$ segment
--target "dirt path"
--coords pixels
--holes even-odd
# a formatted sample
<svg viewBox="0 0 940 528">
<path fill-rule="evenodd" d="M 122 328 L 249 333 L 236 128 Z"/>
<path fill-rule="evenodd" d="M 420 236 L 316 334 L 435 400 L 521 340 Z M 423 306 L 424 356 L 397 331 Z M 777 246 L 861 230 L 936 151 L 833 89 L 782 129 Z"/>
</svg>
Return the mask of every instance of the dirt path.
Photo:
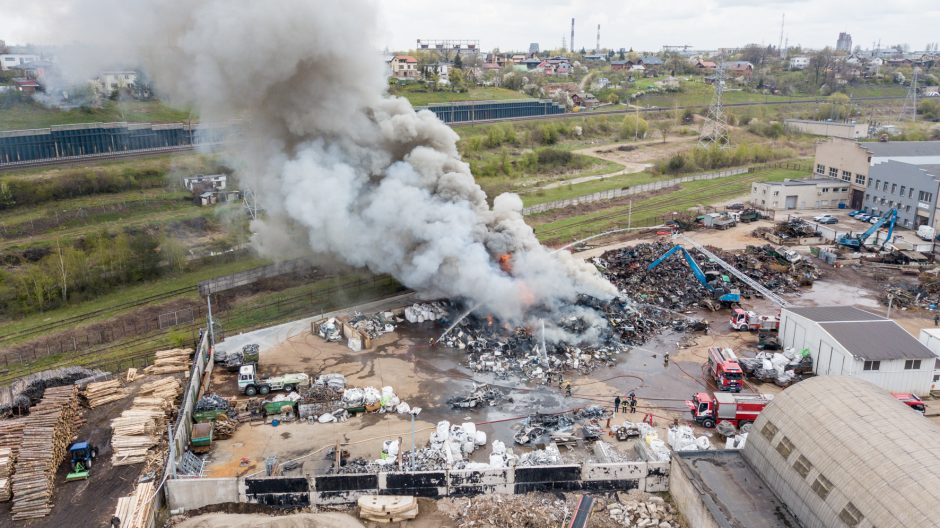
<svg viewBox="0 0 940 528">
<path fill-rule="evenodd" d="M 307 513 L 279 516 L 272 516 L 257 514 L 242 515 L 217 513 L 202 515 L 188 519 L 175 525 L 178 528 L 358 528 L 365 526 L 350 514 L 330 512 L 328 513 Z"/>
</svg>

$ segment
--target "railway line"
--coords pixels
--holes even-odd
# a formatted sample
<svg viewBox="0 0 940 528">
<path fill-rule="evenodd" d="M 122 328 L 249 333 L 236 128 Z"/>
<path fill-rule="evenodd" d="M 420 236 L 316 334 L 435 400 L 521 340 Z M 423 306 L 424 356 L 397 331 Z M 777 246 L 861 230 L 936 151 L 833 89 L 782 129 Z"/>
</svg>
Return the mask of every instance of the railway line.
<svg viewBox="0 0 940 528">
<path fill-rule="evenodd" d="M 195 145 L 182 145 L 178 146 L 93 154 L 36 160 L 0 163 L 0 171 L 79 163 L 90 161 L 103 161 L 159 155 L 178 152 L 189 152 L 195 149 Z M 700 109 L 707 104 L 697 104 L 669 107 L 656 107 L 609 110 L 601 110 L 586 112 L 571 112 L 560 114 L 478 120 L 454 123 L 448 125 L 454 127 L 502 122 L 531 121 L 551 119 L 565 119 L 582 117 L 620 115 L 639 113 L 643 114 L 660 113 L 666 111 L 693 109 Z M 759 101 L 723 104 L 724 108 L 744 108 L 748 107 L 822 104 L 828 102 L 823 98 L 797 99 L 774 101 Z M 907 96 L 872 96 L 853 98 L 851 103 L 902 101 Z M 199 147 L 204 147 L 211 144 L 203 144 Z"/>
</svg>

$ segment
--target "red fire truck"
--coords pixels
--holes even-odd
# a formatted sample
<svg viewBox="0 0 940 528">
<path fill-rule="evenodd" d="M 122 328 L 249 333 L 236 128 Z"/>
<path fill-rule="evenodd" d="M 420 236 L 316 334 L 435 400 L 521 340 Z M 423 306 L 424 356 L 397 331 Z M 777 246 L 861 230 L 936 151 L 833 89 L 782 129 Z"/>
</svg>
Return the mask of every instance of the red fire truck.
<svg viewBox="0 0 940 528">
<path fill-rule="evenodd" d="M 740 330 L 759 331 L 763 330 L 778 331 L 780 323 L 779 317 L 775 316 L 760 315 L 753 311 L 746 311 L 740 308 L 735 308 L 730 315 L 730 325 L 733 330 Z"/>
<path fill-rule="evenodd" d="M 901 393 L 891 392 L 892 396 L 901 402 L 905 404 L 914 410 L 924 415 L 926 411 L 926 404 L 917 396 L 911 393 Z"/>
<path fill-rule="evenodd" d="M 773 398 L 773 396 L 754 393 L 735 394 L 699 392 L 695 394 L 692 399 L 685 402 L 691 412 L 694 421 L 707 428 L 715 427 L 716 423 L 729 422 L 739 429 L 746 430 L 750 424 L 754 422 L 759 414 Z"/>
<path fill-rule="evenodd" d="M 707 368 L 718 389 L 722 391 L 728 391 L 739 392 L 742 390 L 744 381 L 744 373 L 734 353 L 731 348 L 710 347 L 708 350 Z"/>
</svg>

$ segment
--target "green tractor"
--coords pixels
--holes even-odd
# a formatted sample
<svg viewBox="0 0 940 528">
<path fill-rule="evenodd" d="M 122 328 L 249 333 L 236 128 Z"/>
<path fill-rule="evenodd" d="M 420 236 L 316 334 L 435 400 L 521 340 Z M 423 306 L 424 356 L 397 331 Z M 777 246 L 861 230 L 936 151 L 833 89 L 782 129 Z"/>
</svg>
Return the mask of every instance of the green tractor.
<svg viewBox="0 0 940 528">
<path fill-rule="evenodd" d="M 90 444 L 87 440 L 80 442 L 76 442 L 69 446 L 70 460 L 70 464 L 71 470 L 66 479 L 67 482 L 78 480 L 83 480 L 89 478 L 91 469 L 94 461 L 98 454 L 98 449 Z"/>
</svg>

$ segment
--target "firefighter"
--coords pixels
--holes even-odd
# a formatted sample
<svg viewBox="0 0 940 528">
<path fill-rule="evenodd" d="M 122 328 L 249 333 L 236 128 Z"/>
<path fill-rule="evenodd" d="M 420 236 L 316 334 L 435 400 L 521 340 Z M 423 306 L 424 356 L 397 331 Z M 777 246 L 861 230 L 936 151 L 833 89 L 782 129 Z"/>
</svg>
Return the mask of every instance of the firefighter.
<svg viewBox="0 0 940 528">
<path fill-rule="evenodd" d="M 570 397 L 572 395 L 571 386 L 571 382 L 569 381 L 563 381 L 562 383 L 562 387 L 564 391 L 566 397 Z"/>
<path fill-rule="evenodd" d="M 618 411 L 621 405 L 621 399 L 619 395 L 616 395 L 614 400 L 614 404 L 613 411 L 615 415 Z"/>
<path fill-rule="evenodd" d="M 631 391 L 629 398 L 630 409 L 630 413 L 632 414 L 636 412 L 637 400 L 634 392 Z"/>
<path fill-rule="evenodd" d="M 935 327 L 938 327 L 936 326 L 940 325 L 940 309 L 938 309 L 938 310 L 935 314 L 933 319 Z"/>
<path fill-rule="evenodd" d="M 622 412 L 623 414 L 627 414 L 629 406 L 629 401 L 626 397 L 622 402 Z"/>
<path fill-rule="evenodd" d="M 668 367 L 670 354 L 667 350 L 664 355 L 664 367 Z"/>
</svg>

